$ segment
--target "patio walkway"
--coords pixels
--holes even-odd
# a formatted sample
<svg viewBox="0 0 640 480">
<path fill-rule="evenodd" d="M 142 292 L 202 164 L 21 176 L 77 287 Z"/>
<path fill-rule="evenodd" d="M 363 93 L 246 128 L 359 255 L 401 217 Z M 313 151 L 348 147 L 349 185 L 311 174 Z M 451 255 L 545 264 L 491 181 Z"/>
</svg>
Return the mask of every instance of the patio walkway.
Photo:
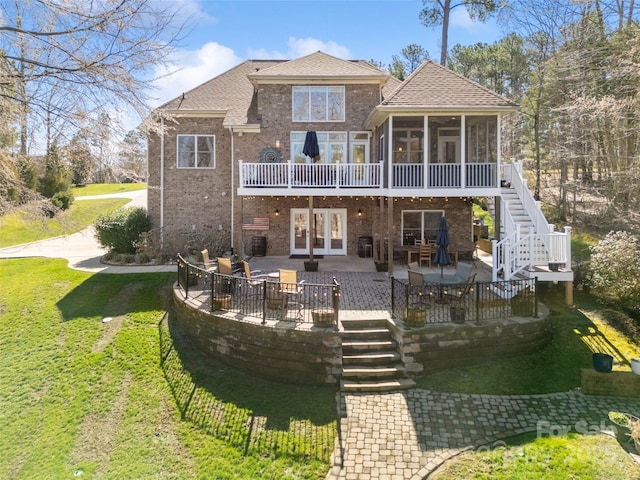
<svg viewBox="0 0 640 480">
<path fill-rule="evenodd" d="M 507 396 L 440 393 L 415 389 L 407 391 L 385 394 L 341 394 L 342 416 L 339 444 L 334 453 L 334 466 L 327 476 L 327 480 L 403 479 L 420 480 L 428 477 L 447 460 L 465 451 L 474 450 L 496 451 L 503 445 L 502 440 L 522 433 L 535 432 L 541 436 L 564 436 L 568 430 L 590 433 L 614 429 L 606 414 L 613 409 L 640 415 L 640 400 L 587 396 L 578 391 L 541 395 Z M 640 478 L 640 470 L 630 473 L 629 478 Z M 544 452 L 529 452 L 533 459 Z M 505 460 L 512 454 L 505 453 Z"/>
</svg>

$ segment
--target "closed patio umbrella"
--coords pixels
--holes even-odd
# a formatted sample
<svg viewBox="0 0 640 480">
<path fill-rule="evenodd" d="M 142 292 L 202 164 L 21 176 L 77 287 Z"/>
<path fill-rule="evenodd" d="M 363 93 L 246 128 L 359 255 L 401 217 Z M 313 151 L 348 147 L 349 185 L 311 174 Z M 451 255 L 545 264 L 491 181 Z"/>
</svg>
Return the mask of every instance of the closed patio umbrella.
<svg viewBox="0 0 640 480">
<path fill-rule="evenodd" d="M 452 264 L 451 258 L 448 252 L 449 241 L 450 243 L 446 218 L 443 214 L 441 218 L 435 242 L 437 249 L 433 262 L 441 266 L 441 277 L 443 274 L 443 266 Z"/>
<path fill-rule="evenodd" d="M 317 135 L 315 131 L 308 131 L 305 138 L 305 141 L 302 153 L 314 159 L 320 154 L 318 142 Z"/>
</svg>

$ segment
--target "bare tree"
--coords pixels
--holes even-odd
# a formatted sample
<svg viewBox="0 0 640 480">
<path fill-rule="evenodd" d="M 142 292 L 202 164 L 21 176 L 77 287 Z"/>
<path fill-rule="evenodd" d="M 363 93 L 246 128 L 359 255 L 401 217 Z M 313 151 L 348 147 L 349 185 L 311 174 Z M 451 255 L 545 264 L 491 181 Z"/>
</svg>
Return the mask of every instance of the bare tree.
<svg viewBox="0 0 640 480">
<path fill-rule="evenodd" d="M 153 0 L 108 0 L 96 2 L 81 0 L 0 0 L 0 46 L 13 69 L 8 72 L 0 71 L 0 84 L 12 83 L 16 88 L 0 90 L 0 94 L 21 105 L 20 123 L 20 151 L 27 154 L 30 131 L 37 125 L 46 125 L 47 144 L 54 136 L 54 127 L 58 132 L 78 126 L 78 115 L 97 118 L 99 113 L 108 113 L 119 107 L 136 112 L 143 120 L 147 115 L 147 102 L 154 78 L 154 67 L 166 63 L 174 46 L 178 44 L 184 25 L 176 25 L 176 12 Z"/>
</svg>

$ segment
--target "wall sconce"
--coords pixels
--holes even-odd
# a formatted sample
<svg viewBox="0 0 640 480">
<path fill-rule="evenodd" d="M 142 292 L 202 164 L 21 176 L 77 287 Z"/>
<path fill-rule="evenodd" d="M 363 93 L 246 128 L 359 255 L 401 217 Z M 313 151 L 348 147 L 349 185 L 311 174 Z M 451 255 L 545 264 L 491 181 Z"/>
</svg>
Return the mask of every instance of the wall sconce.
<svg viewBox="0 0 640 480">
<path fill-rule="evenodd" d="M 358 209 L 357 215 L 359 216 L 357 217 L 362 217 L 363 213 L 361 209 Z"/>
<path fill-rule="evenodd" d="M 275 216 L 279 216 L 279 209 L 276 209 L 274 213 L 275 213 Z"/>
<path fill-rule="evenodd" d="M 275 145 L 276 148 L 280 148 L 280 140 L 276 140 Z"/>
</svg>

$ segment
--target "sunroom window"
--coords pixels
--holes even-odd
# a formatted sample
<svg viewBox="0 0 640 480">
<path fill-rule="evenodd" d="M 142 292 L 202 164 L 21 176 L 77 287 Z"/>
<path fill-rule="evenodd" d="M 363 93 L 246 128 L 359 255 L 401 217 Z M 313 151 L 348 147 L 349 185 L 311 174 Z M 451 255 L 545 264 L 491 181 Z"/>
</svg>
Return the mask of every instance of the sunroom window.
<svg viewBox="0 0 640 480">
<path fill-rule="evenodd" d="M 466 137 L 467 154 L 467 161 L 470 163 L 495 163 L 497 160 L 497 116 L 466 116 L 467 138 Z"/>
<path fill-rule="evenodd" d="M 393 127 L 392 145 L 393 149 L 393 164 L 404 164 L 408 163 L 417 164 L 423 163 L 424 153 L 424 132 L 423 117 L 411 117 L 403 118 L 394 118 Z"/>
<path fill-rule="evenodd" d="M 295 122 L 345 122 L 345 90 L 344 86 L 294 86 L 292 89 L 292 120 Z"/>
<path fill-rule="evenodd" d="M 177 168 L 215 168 L 215 135 L 177 135 Z"/>
</svg>

